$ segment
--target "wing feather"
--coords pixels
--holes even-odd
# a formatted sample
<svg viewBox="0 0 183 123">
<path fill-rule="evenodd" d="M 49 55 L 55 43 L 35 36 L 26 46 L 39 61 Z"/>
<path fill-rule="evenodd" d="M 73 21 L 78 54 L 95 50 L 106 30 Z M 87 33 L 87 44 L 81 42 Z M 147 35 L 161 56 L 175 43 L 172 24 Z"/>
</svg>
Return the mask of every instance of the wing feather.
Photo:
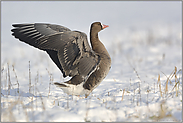
<svg viewBox="0 0 183 123">
<path fill-rule="evenodd" d="M 30 45 L 45 51 L 47 52 L 53 61 L 58 67 L 62 72 L 64 77 L 69 76 L 73 76 L 71 77 L 78 75 L 83 76 L 81 77 L 86 78 L 96 69 L 100 59 L 97 55 L 93 52 L 88 43 L 86 34 L 78 31 L 72 31 L 69 29 L 63 26 L 48 24 L 38 23 L 34 23 L 36 24 L 16 24 L 12 25 L 16 28 L 12 29 L 12 35 L 13 35 L 21 41 L 22 41 Z"/>
</svg>

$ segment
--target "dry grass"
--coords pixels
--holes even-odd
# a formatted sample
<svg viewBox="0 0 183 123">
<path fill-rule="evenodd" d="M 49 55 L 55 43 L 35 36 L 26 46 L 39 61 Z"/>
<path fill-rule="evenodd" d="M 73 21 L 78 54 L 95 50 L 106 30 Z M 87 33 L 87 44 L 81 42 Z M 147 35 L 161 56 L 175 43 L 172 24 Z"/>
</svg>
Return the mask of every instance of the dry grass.
<svg viewBox="0 0 183 123">
<path fill-rule="evenodd" d="M 164 91 L 162 91 L 161 83 L 160 78 L 160 74 L 158 77 L 159 90 L 162 98 L 164 93 L 164 97 L 168 97 L 167 98 L 174 95 L 171 94 L 175 88 L 176 96 L 175 94 L 176 98 L 180 92 L 181 93 L 179 90 L 180 83 L 180 79 L 178 79 L 177 74 L 182 70 L 180 69 L 177 73 L 177 67 L 174 68 L 174 69 L 169 76 L 170 77 L 168 77 L 162 72 L 166 77 L 167 78 L 166 81 Z M 174 86 L 171 90 L 171 92 L 168 88 L 169 83 L 171 86 L 173 84 L 172 80 L 174 76 L 175 82 L 174 81 L 175 85 Z"/>
<path fill-rule="evenodd" d="M 38 100 L 40 99 L 41 105 L 41 109 L 39 107 L 39 110 L 43 110 L 42 111 L 42 115 L 44 115 L 44 111 L 46 110 L 44 99 L 41 94 L 37 87 L 37 84 L 39 84 L 41 80 L 40 78 L 41 76 L 37 70 L 37 74 L 35 77 L 34 82 L 31 78 L 31 72 L 30 61 L 29 64 L 29 72 L 28 74 L 30 98 L 30 105 L 26 105 L 19 89 L 20 84 L 18 80 L 18 77 L 15 70 L 15 66 L 11 66 L 14 73 L 15 79 L 14 84 L 11 78 L 9 64 L 7 64 L 7 70 L 3 68 L 1 71 L 3 77 L 5 81 L 3 82 L 7 82 L 7 92 L 9 93 L 5 94 L 1 93 L 2 96 L 7 96 L 7 101 L 3 97 L 2 101 L 7 103 L 8 105 L 9 106 L 2 105 L 2 121 L 13 122 L 19 121 L 21 119 L 16 119 L 16 118 L 13 111 L 14 109 L 18 108 L 19 113 L 23 112 L 25 116 L 24 121 L 35 121 L 35 116 L 34 111 L 38 110 Z M 181 70 L 177 71 L 177 67 L 175 67 L 171 74 L 168 77 L 163 73 L 167 78 L 166 80 L 162 80 L 160 74 L 158 74 L 157 82 L 158 88 L 155 90 L 159 90 L 160 96 L 165 99 L 169 98 L 171 96 L 179 96 L 180 93 L 181 95 L 180 88 L 180 76 L 178 79 L 178 74 Z M 134 71 L 136 75 L 140 82 L 138 87 L 139 91 L 135 92 L 135 88 L 134 91 L 130 91 L 127 89 L 121 89 L 121 101 L 125 102 L 125 95 L 127 95 L 131 96 L 132 100 L 132 104 L 135 104 L 136 106 L 140 106 L 142 101 L 141 98 L 142 93 L 141 90 L 142 79 L 139 74 L 135 68 L 133 68 Z M 90 106 L 91 98 L 98 98 L 98 100 L 102 101 L 103 105 L 108 109 L 113 111 L 117 118 L 116 100 L 116 98 L 113 93 L 108 91 L 106 95 L 107 96 L 111 97 L 113 100 L 114 105 L 111 107 L 108 106 L 108 102 L 107 101 L 95 96 L 89 96 L 89 98 L 86 102 L 86 113 L 83 121 L 90 122 L 89 117 Z M 160 105 L 158 115 L 147 115 L 148 118 L 154 121 L 158 121 L 168 117 L 173 119 L 177 121 L 173 116 L 165 107 L 167 107 L 165 103 L 161 101 Z M 11 93 L 9 92 L 17 85 L 18 85 L 17 98 L 14 100 L 8 98 Z M 51 84 L 53 81 L 53 75 L 47 69 L 50 79 L 48 97 L 50 94 L 50 88 Z M 149 104 L 148 99 L 149 98 L 148 94 L 153 92 L 149 88 L 146 90 L 147 94 L 147 109 Z M 67 103 L 65 108 L 67 111 L 70 107 L 69 106 L 70 101 L 74 101 L 70 99 L 67 99 Z M 141 117 L 141 113 L 137 115 L 132 115 L 128 117 L 130 118 L 134 118 L 134 117 L 138 119 Z M 59 106 L 59 103 L 58 98 L 53 101 L 53 105 L 55 105 Z M 174 84 L 173 88 L 168 88 L 169 84 Z M 130 78 L 130 80 L 130 87 L 132 83 Z M 115 78 L 113 82 L 117 82 Z M 150 110 L 149 108 L 149 112 L 153 112 Z M 177 93 L 172 93 L 174 91 Z M 154 89 L 154 93 L 156 92 Z M 7 73 L 4 72 L 7 71 Z M 155 84 L 154 87 L 156 87 Z"/>
<path fill-rule="evenodd" d="M 53 82 L 53 76 L 49 71 L 46 67 L 46 69 L 50 78 L 49 87 L 48 97 L 50 94 L 50 89 L 51 85 Z"/>
<path fill-rule="evenodd" d="M 168 78 L 162 71 L 162 73 L 167 77 L 166 81 L 165 81 L 161 82 L 160 75 L 159 73 L 158 75 L 157 84 L 159 88 L 160 95 L 163 100 L 162 102 L 161 100 L 159 107 L 158 112 L 159 110 L 158 114 L 148 117 L 154 121 L 158 122 L 159 121 L 167 121 L 164 119 L 168 118 L 173 120 L 171 121 L 179 122 L 171 113 L 171 111 L 167 110 L 167 107 L 166 102 L 168 98 L 176 96 L 177 98 L 178 94 L 182 94 L 179 87 L 180 85 L 180 78 L 178 79 L 177 75 L 181 70 L 182 72 L 181 68 L 177 73 L 177 67 L 174 68 L 174 69 L 169 76 Z M 172 85 L 173 83 L 172 81 L 173 77 L 175 81 L 174 82 L 175 84 L 171 90 L 171 92 L 168 88 L 168 84 Z M 136 118 L 140 117 L 140 113 L 139 115 L 135 116 L 137 115 L 135 115 L 131 117 L 136 117 Z M 165 87 L 162 87 L 163 84 L 164 86 L 164 83 L 162 82 L 165 82 Z M 149 112 L 153 112 L 150 110 L 149 108 Z M 174 91 L 177 93 L 172 93 Z M 147 101 L 148 99 L 148 94 L 147 96 Z M 147 90 L 148 92 L 149 94 L 149 90 Z M 134 93 L 135 95 L 135 90 Z M 148 102 L 147 105 L 148 107 Z M 129 118 L 131 118 L 130 116 Z"/>
<path fill-rule="evenodd" d="M 34 122 L 34 111 L 37 110 L 38 105 L 37 100 L 37 98 L 35 103 L 33 99 L 39 97 L 41 100 L 43 114 L 45 110 L 46 110 L 44 102 L 41 94 L 36 86 L 36 85 L 39 81 L 39 75 L 38 73 L 35 79 L 35 85 L 32 85 L 31 81 L 31 75 L 30 60 L 29 62 L 29 79 L 28 77 L 29 83 L 29 91 L 30 96 L 26 97 L 30 99 L 30 105 L 25 104 L 24 99 L 24 98 L 21 91 L 20 90 L 20 84 L 18 80 L 18 77 L 15 70 L 15 66 L 13 64 L 12 67 L 12 71 L 14 72 L 16 81 L 12 81 L 11 78 L 13 78 L 10 73 L 11 73 L 10 70 L 9 63 L 7 63 L 7 73 L 6 72 L 4 77 L 4 72 L 6 69 L 3 68 L 1 71 L 1 79 L 5 78 L 3 82 L 2 80 L 1 87 L 3 87 L 3 89 L 7 89 L 6 93 L 3 94 L 1 91 L 1 97 L 5 97 L 3 98 L 1 98 L 1 110 L 2 108 L 1 117 L 1 121 L 6 122 L 27 121 L 26 122 L 30 121 L 30 117 L 32 117 Z M 14 112 L 15 109 L 17 109 L 18 113 L 22 115 L 22 113 L 24 114 L 24 118 L 18 119 L 15 117 Z M 15 98 L 10 98 L 11 94 L 15 95 Z M 13 89 L 15 88 L 18 90 L 13 92 Z M 18 85 L 17 86 L 17 87 L 14 86 Z M 7 81 L 7 85 L 6 83 Z M 3 86 L 4 84 L 4 88 Z M 38 93 L 38 97 L 37 95 Z"/>
<path fill-rule="evenodd" d="M 18 78 L 15 71 L 14 66 L 15 65 L 12 65 L 13 71 L 15 75 L 16 81 L 17 83 L 14 85 L 18 85 L 17 93 L 19 93 L 19 85 Z"/>
<path fill-rule="evenodd" d="M 159 91 L 162 98 L 161 84 L 160 77 L 160 73 L 158 76 L 158 83 L 157 83 L 159 86 Z"/>
<path fill-rule="evenodd" d="M 29 93 L 31 93 L 31 77 L 30 64 L 30 60 L 29 62 Z"/>
<path fill-rule="evenodd" d="M 167 109 L 168 106 L 166 105 L 166 101 L 162 101 L 159 105 L 159 108 L 158 115 L 149 116 L 151 117 L 149 118 L 156 122 L 162 121 L 166 121 L 166 118 L 171 119 L 173 121 L 178 122 L 178 121 Z"/>
<path fill-rule="evenodd" d="M 123 101 L 125 90 L 124 88 L 123 91 L 121 102 L 122 101 Z"/>
<path fill-rule="evenodd" d="M 10 74 L 9 67 L 9 63 L 7 63 L 8 69 L 8 95 L 10 95 L 10 90 L 12 86 L 11 81 L 10 77 L 11 79 Z"/>
</svg>

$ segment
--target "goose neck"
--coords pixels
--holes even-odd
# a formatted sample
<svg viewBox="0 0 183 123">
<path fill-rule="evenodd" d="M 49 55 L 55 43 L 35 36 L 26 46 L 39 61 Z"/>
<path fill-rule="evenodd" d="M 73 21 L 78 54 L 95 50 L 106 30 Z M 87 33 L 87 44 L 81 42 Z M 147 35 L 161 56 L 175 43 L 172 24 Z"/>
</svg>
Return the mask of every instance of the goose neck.
<svg viewBox="0 0 183 123">
<path fill-rule="evenodd" d="M 97 46 L 98 41 L 99 43 L 98 32 L 95 32 L 91 30 L 90 33 L 90 41 L 93 48 L 96 44 Z"/>
</svg>

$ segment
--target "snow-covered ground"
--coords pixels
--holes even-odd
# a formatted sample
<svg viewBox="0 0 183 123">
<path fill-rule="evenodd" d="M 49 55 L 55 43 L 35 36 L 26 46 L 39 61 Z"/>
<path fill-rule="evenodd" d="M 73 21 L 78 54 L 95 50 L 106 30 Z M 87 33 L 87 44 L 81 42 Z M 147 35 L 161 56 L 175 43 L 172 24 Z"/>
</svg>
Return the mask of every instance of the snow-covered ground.
<svg viewBox="0 0 183 123">
<path fill-rule="evenodd" d="M 59 122 L 64 121 L 166 121 L 182 121 L 182 45 L 181 28 L 176 25 L 154 25 L 148 28 L 127 28 L 115 35 L 113 40 L 110 39 L 100 38 L 106 46 L 112 58 L 112 67 L 108 75 L 98 87 L 92 92 L 88 98 L 65 95 L 62 90 L 53 85 L 53 82 L 64 82 L 69 78 L 63 79 L 61 73 L 54 63 L 50 59 L 46 53 L 37 49 L 20 42 L 9 49 L 11 46 L 7 43 L 2 43 L 1 77 L 1 121 L 48 121 L 52 122 L 57 121 Z M 106 35 L 105 31 L 99 32 L 103 35 Z M 9 57 L 10 53 L 17 54 Z"/>
</svg>

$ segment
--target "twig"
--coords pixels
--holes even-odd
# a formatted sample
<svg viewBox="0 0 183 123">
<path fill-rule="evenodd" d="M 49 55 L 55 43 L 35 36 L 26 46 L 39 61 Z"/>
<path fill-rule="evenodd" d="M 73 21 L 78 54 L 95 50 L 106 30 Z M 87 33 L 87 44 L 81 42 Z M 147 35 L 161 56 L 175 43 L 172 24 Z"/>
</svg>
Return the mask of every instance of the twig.
<svg viewBox="0 0 183 123">
<path fill-rule="evenodd" d="M 15 77 L 17 81 L 18 88 L 17 93 L 19 93 L 19 85 L 18 78 L 15 71 L 14 66 L 13 64 L 12 67 L 15 75 Z"/>
<path fill-rule="evenodd" d="M 160 79 L 160 75 L 159 73 L 158 79 L 159 89 L 161 96 L 162 97 L 161 84 Z"/>
<path fill-rule="evenodd" d="M 8 68 L 8 95 L 10 95 L 11 84 L 10 75 L 9 68 L 9 64 L 7 62 Z"/>
<path fill-rule="evenodd" d="M 30 64 L 30 60 L 29 62 L 29 93 L 31 93 L 31 77 Z"/>
<path fill-rule="evenodd" d="M 123 101 L 124 93 L 125 93 L 125 89 L 123 89 L 123 92 L 121 101 Z"/>
<path fill-rule="evenodd" d="M 139 88 L 140 100 L 140 104 L 141 102 L 141 94 L 140 83 L 142 83 L 142 82 L 137 72 L 133 66 L 131 64 L 128 58 L 126 57 L 127 60 L 129 64 L 135 72 L 139 80 L 140 80 L 139 84 Z"/>
<path fill-rule="evenodd" d="M 47 68 L 46 69 L 50 77 L 49 88 L 49 90 L 48 97 L 50 93 L 51 82 L 53 81 L 53 77 L 51 73 L 49 72 Z"/>
</svg>

